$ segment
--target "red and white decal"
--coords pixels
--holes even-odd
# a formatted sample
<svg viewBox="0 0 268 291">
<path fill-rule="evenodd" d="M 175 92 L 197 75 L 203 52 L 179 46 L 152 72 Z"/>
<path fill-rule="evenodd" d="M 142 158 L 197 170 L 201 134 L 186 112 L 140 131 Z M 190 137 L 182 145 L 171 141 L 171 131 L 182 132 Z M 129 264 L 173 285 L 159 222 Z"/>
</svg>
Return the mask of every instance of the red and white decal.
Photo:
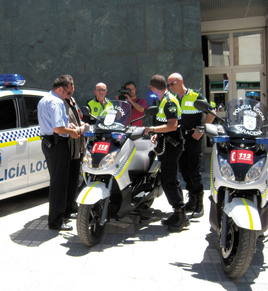
<svg viewBox="0 0 268 291">
<path fill-rule="evenodd" d="M 254 153 L 252 151 L 246 150 L 232 150 L 230 154 L 230 163 L 240 163 L 249 164 L 253 164 Z"/>
<path fill-rule="evenodd" d="M 109 151 L 110 147 L 110 143 L 108 142 L 95 142 L 94 144 L 91 152 L 94 153 L 98 153 L 107 154 Z"/>
</svg>

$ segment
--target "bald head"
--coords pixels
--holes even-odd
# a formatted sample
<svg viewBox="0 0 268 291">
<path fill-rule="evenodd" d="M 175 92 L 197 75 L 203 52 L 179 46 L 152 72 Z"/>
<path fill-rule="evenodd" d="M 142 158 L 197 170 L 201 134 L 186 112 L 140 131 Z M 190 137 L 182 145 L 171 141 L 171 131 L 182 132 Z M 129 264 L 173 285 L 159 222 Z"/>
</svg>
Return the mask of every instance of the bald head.
<svg viewBox="0 0 268 291">
<path fill-rule="evenodd" d="M 107 94 L 107 85 L 104 83 L 100 82 L 96 84 L 94 94 L 95 92 L 95 95 L 98 101 L 102 103 L 104 102 L 106 94 Z"/>
<path fill-rule="evenodd" d="M 176 94 L 183 95 L 186 90 L 186 86 L 185 88 L 184 83 L 182 75 L 179 73 L 175 73 L 177 72 L 170 74 L 167 81 L 169 90 L 173 93 Z"/>
<path fill-rule="evenodd" d="M 168 77 L 168 79 L 172 79 L 180 81 L 183 81 L 183 78 L 181 74 L 179 73 L 175 73 L 177 72 L 173 73 Z"/>
</svg>

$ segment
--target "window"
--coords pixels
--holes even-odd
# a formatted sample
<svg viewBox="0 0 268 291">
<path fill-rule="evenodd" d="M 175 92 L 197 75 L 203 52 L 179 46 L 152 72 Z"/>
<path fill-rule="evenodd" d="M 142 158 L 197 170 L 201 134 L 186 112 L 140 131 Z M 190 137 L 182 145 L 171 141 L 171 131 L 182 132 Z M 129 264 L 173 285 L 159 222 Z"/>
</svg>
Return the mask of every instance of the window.
<svg viewBox="0 0 268 291">
<path fill-rule="evenodd" d="M 228 34 L 223 34 L 219 35 L 211 35 L 207 36 L 208 46 L 208 62 L 209 67 L 225 66 L 229 66 L 230 64 L 230 56 L 229 41 Z"/>
<path fill-rule="evenodd" d="M 17 121 L 15 105 L 15 100 L 11 99 L 6 99 L 4 100 L 0 100 L 0 130 L 4 130 L 9 129 L 16 128 L 16 123 L 17 125 L 16 119 Z"/>
<path fill-rule="evenodd" d="M 234 33 L 234 65 L 249 65 L 262 64 L 262 37 L 261 33 L 253 32 L 246 32 L 242 33 Z"/>
<path fill-rule="evenodd" d="M 37 105 L 39 101 L 42 97 L 40 96 L 24 96 L 26 111 L 26 117 L 28 122 L 28 126 L 37 125 L 38 125 L 37 110 Z"/>
</svg>

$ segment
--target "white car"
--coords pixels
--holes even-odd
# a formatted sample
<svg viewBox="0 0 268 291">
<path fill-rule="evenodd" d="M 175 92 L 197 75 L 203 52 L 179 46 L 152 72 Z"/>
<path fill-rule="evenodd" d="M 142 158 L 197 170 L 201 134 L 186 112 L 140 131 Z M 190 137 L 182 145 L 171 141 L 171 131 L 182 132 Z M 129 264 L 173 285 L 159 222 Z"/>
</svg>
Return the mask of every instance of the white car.
<svg viewBox="0 0 268 291">
<path fill-rule="evenodd" d="M 5 74 L 0 76 L 0 200 L 17 195 L 49 186 L 49 176 L 46 161 L 41 149 L 40 131 L 37 118 L 37 105 L 40 99 L 48 93 L 48 91 L 33 89 L 27 89 L 23 87 L 25 80 L 21 75 L 15 74 Z"/>
</svg>

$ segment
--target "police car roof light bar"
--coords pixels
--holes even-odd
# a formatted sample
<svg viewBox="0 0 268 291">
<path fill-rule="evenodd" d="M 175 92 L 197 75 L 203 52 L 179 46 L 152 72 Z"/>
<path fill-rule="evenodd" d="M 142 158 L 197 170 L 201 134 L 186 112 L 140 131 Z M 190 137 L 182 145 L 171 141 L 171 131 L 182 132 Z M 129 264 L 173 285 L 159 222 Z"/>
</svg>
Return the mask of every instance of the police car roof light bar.
<svg viewBox="0 0 268 291">
<path fill-rule="evenodd" d="M 13 87 L 22 86 L 24 85 L 26 81 L 22 75 L 16 74 L 0 74 L 0 86 L 9 87 Z"/>
</svg>

